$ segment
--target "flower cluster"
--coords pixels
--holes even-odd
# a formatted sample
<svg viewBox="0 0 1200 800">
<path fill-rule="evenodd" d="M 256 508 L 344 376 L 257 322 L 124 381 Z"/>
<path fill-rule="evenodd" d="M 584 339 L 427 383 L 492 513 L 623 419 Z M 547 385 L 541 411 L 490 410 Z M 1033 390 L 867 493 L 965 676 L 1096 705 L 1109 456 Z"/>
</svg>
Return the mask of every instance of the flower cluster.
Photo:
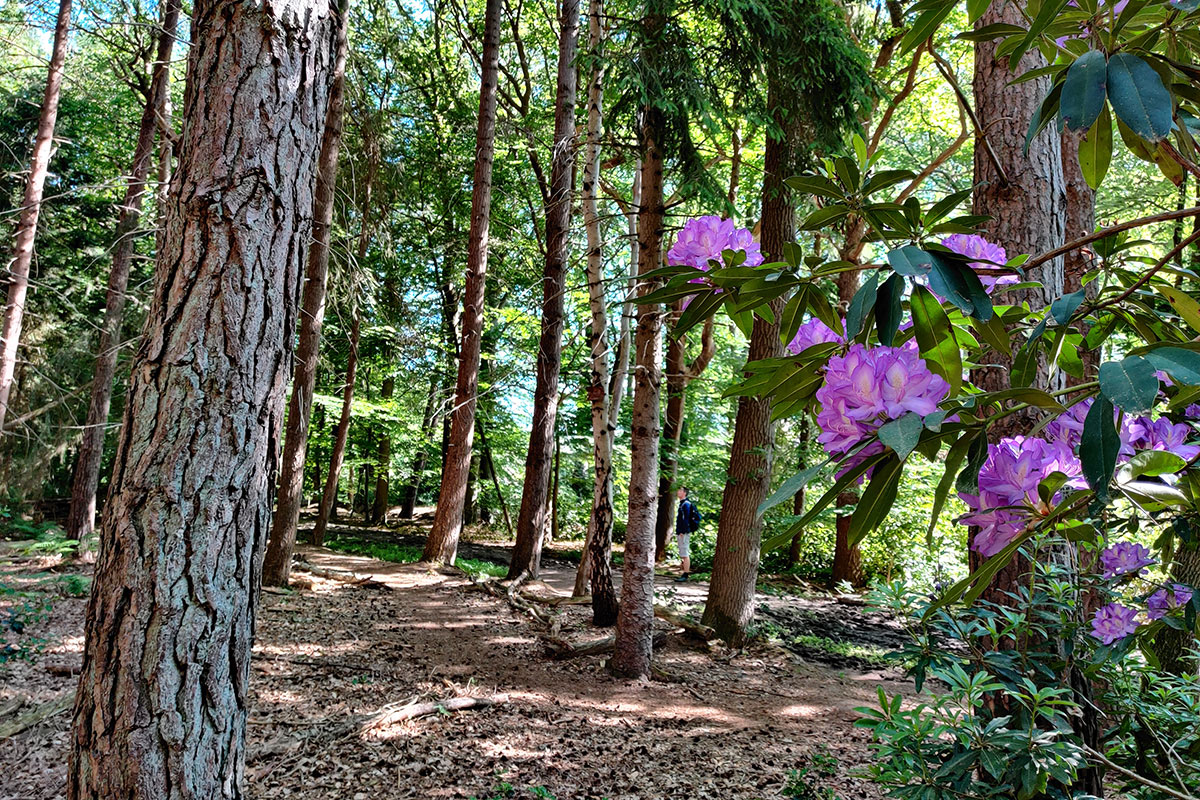
<svg viewBox="0 0 1200 800">
<path fill-rule="evenodd" d="M 1151 620 L 1161 619 L 1172 611 L 1181 608 L 1192 600 L 1192 591 L 1188 587 L 1178 584 L 1172 586 L 1161 588 L 1147 599 L 1147 617 Z"/>
<path fill-rule="evenodd" d="M 1104 571 L 1104 577 L 1109 579 L 1130 574 L 1141 574 L 1145 568 L 1156 563 L 1155 559 L 1151 558 L 1149 549 L 1139 544 L 1126 542 L 1120 542 L 1105 549 L 1101 554 L 1100 558 Z"/>
<path fill-rule="evenodd" d="M 1026 529 L 1033 516 L 1047 512 L 1039 496 L 1038 485 L 1055 471 L 1069 477 L 1068 485 L 1082 485 L 1080 462 L 1070 447 L 1062 441 L 1049 441 L 1037 438 L 1011 437 L 989 445 L 988 456 L 979 473 L 977 494 L 959 493 L 971 512 L 962 518 L 963 524 L 979 526 L 979 530 L 972 539 L 971 548 L 984 557 L 995 555 Z"/>
<path fill-rule="evenodd" d="M 751 231 L 743 228 L 737 228 L 733 220 L 712 215 L 689 219 L 677 236 L 674 244 L 668 253 L 668 263 L 672 265 L 686 265 L 702 270 L 709 270 L 711 261 L 720 262 L 724 250 L 744 251 L 746 256 L 744 264 L 748 266 L 757 266 L 763 263 L 760 245 L 754 241 Z"/>
<path fill-rule="evenodd" d="M 1139 451 L 1153 450 L 1170 452 L 1188 461 L 1200 454 L 1200 446 L 1186 444 L 1185 440 L 1193 431 L 1187 423 L 1172 423 L 1169 419 L 1162 417 L 1153 420 L 1145 415 L 1127 420 L 1121 429 L 1121 455 L 1128 457 Z"/>
<path fill-rule="evenodd" d="M 794 338 L 787 346 L 787 350 L 793 354 L 798 354 L 809 348 L 821 343 L 844 343 L 845 339 L 843 335 L 836 332 L 819 319 L 812 318 L 801 325 Z"/>
<path fill-rule="evenodd" d="M 880 346 L 869 349 L 856 342 L 844 355 L 830 357 L 826 368 L 824 383 L 815 395 L 822 407 L 816 419 L 821 432 L 817 439 L 831 455 L 844 456 L 857 445 L 872 436 L 882 424 L 911 412 L 922 416 L 932 413 L 950 390 L 945 380 L 931 372 L 923 359 L 911 349 Z M 858 454 L 865 457 L 882 451 L 882 444 L 875 443 Z"/>
<path fill-rule="evenodd" d="M 941 243 L 946 248 L 971 260 L 970 267 L 980 273 L 979 278 L 985 290 L 990 293 L 998 286 L 1015 284 L 1020 281 L 1016 274 L 995 275 L 993 271 L 1007 263 L 1008 259 L 1006 251 L 1002 246 L 988 241 L 982 237 L 974 234 L 953 234 L 943 239 Z"/>
<path fill-rule="evenodd" d="M 1092 621 L 1092 635 L 1106 645 L 1110 645 L 1134 632 L 1138 626 L 1136 619 L 1138 610 L 1115 602 L 1104 606 L 1097 611 Z"/>
</svg>

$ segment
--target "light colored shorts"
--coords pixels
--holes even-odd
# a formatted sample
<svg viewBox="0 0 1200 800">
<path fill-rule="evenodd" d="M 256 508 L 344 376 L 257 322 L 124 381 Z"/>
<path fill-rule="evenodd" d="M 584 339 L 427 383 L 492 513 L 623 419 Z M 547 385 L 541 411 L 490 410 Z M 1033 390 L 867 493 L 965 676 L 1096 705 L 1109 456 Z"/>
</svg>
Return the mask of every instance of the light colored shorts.
<svg viewBox="0 0 1200 800">
<path fill-rule="evenodd" d="M 680 558 L 690 558 L 690 534 L 677 534 L 676 537 L 679 554 Z"/>
</svg>

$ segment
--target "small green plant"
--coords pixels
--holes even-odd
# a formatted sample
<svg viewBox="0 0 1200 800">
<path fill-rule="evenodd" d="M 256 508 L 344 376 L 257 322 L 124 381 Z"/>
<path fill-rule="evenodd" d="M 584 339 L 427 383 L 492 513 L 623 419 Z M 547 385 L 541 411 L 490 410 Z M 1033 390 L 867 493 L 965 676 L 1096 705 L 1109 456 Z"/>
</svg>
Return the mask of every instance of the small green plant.
<svg viewBox="0 0 1200 800">
<path fill-rule="evenodd" d="M 62 596 L 79 598 L 87 597 L 90 592 L 92 581 L 91 576 L 79 574 L 68 573 L 53 576 L 44 583 Z"/>
<path fill-rule="evenodd" d="M 455 560 L 455 566 L 474 577 L 479 577 L 484 575 L 501 578 L 507 576 L 508 566 L 484 560 L 478 559 L 466 559 L 460 558 Z"/>
<path fill-rule="evenodd" d="M 826 747 L 820 746 L 817 750 L 803 758 L 800 766 L 790 771 L 783 789 L 783 796 L 792 800 L 842 800 L 831 787 L 819 785 L 836 774 L 838 763 L 836 757 L 831 754 Z"/>
<path fill-rule="evenodd" d="M 45 646 L 46 640 L 41 637 L 31 636 L 30 629 L 33 625 L 46 619 L 51 609 L 51 602 L 46 596 L 36 593 L 22 592 L 7 584 L 0 582 L 0 597 L 13 598 L 14 602 L 7 608 L 0 611 L 0 667 L 17 660 L 33 661 Z"/>
</svg>

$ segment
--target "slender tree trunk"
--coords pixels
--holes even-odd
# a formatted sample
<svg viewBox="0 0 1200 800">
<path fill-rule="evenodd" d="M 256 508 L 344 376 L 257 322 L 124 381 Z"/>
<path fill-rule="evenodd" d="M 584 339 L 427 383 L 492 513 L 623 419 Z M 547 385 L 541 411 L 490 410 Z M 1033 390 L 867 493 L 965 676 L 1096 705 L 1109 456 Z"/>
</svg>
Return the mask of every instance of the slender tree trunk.
<svg viewBox="0 0 1200 800">
<path fill-rule="evenodd" d="M 330 455 L 329 469 L 312 536 L 312 544 L 319 546 L 323 545 L 329 521 L 335 516 L 339 477 L 344 458 L 351 419 L 355 379 L 357 368 L 361 321 L 361 312 L 356 303 L 354 311 L 349 344 L 341 413 L 334 434 Z M 353 493 L 351 493 L 351 506 L 353 503 Z"/>
<path fill-rule="evenodd" d="M 389 503 L 390 466 L 391 462 L 391 438 L 390 433 L 385 426 L 380 433 L 380 439 L 378 447 L 378 462 L 373 504 L 370 513 L 370 522 L 377 524 L 385 524 Z M 393 397 L 395 385 L 395 378 L 390 376 L 382 382 L 380 400 L 389 400 Z"/>
<path fill-rule="evenodd" d="M 268 529 L 290 360 L 289 342 L 295 328 L 305 248 L 310 230 L 317 156 L 330 86 L 338 19 L 333 7 L 314 0 L 279 6 L 200 0 L 194 8 L 179 174 L 170 195 L 146 331 L 134 362 L 109 501 L 105 507 L 94 587 L 86 618 L 84 656 L 75 707 L 67 793 L 70 800 L 144 800 L 245 797 L 244 758 L 250 660 L 265 534 Z"/>
<path fill-rule="evenodd" d="M 410 481 L 402 489 L 400 519 L 412 519 L 413 517 L 421 480 L 426 465 L 435 415 L 435 410 L 438 386 L 438 380 L 436 376 L 430 379 L 430 388 L 422 419 L 421 440 L 412 464 Z"/>
<path fill-rule="evenodd" d="M 808 446 L 811 434 L 811 418 L 806 414 L 799 419 L 797 470 L 802 471 L 808 467 Z M 787 566 L 792 569 L 799 561 L 805 531 L 796 531 L 791 540 L 787 560 Z M 805 506 L 805 490 L 802 486 L 793 497 L 793 515 L 798 516 L 803 515 Z"/>
<path fill-rule="evenodd" d="M 591 357 L 588 388 L 593 438 L 593 492 L 587 539 L 577 574 L 573 593 L 581 597 L 590 583 L 594 624 L 603 628 L 615 625 L 618 608 L 611 572 L 611 551 L 613 520 L 612 450 L 615 427 L 612 421 L 613 387 L 609 370 L 608 322 L 598 198 L 600 173 L 600 140 L 603 133 L 603 69 L 600 61 L 603 39 L 603 0 L 590 0 L 588 13 L 589 53 L 596 61 L 590 75 L 588 90 L 588 125 L 582 193 L 582 205 L 588 245 L 586 268 L 590 316 L 588 335 Z"/>
<path fill-rule="evenodd" d="M 13 384 L 27 296 L 32 259 L 44 189 L 51 154 L 67 54 L 72 1 L 60 0 L 46 84 L 26 187 L 15 234 L 15 243 L 7 277 L 7 297 L 0 336 L 0 437 L 3 432 Z"/>
<path fill-rule="evenodd" d="M 473 447 L 471 456 L 463 507 L 463 525 L 473 525 L 479 521 L 479 483 L 481 459 L 481 455 L 478 448 Z M 478 432 L 479 415 L 476 419 L 476 435 Z"/>
<path fill-rule="evenodd" d="M 700 354 L 690 364 L 686 359 L 686 338 L 671 338 L 667 346 L 666 369 L 667 402 L 660 456 L 660 470 L 655 535 L 656 563 L 666 559 L 667 544 L 675 522 L 678 461 L 685 420 L 687 386 L 706 369 L 714 353 L 714 318 L 710 317 L 705 323 L 702 332 Z M 670 330 L 681 313 L 681 303 L 676 303 L 666 327 Z"/>
<path fill-rule="evenodd" d="M 444 461 L 443 474 L 435 518 L 423 555 L 423 560 L 450 564 L 454 562 L 463 522 L 463 506 L 472 451 L 482 339 L 483 311 L 486 279 L 493 161 L 495 145 L 500 20 L 502 0 L 487 0 L 472 202 L 472 212 L 458 371 L 450 434 Z"/>
<path fill-rule="evenodd" d="M 334 61 L 334 74 L 319 157 L 314 201 L 312 239 L 309 249 L 300 313 L 300 325 L 276 505 L 263 566 L 263 585 L 287 587 L 304 492 L 304 477 L 321 334 L 325 312 L 326 286 L 330 253 L 330 241 L 335 202 L 335 185 L 343 122 L 348 3 L 343 0 L 338 11 L 341 20 Z"/>
<path fill-rule="evenodd" d="M 650 676 L 653 626 L 654 556 L 654 528 L 656 517 L 662 346 L 661 336 L 662 310 L 658 304 L 638 305 L 635 345 L 635 385 L 631 429 L 631 465 L 622 588 L 612 669 L 617 676 L 642 679 Z M 664 215 L 662 142 L 665 128 L 662 112 L 651 105 L 643 108 L 642 135 L 642 203 L 638 218 L 639 252 L 639 278 L 660 266 Z M 648 21 L 648 40 L 655 43 L 666 21 L 662 15 L 652 15 Z M 638 291 L 642 297 L 654 289 L 653 282 L 640 280 Z"/>
<path fill-rule="evenodd" d="M 517 523 L 516 540 L 508 575 L 511 580 L 526 572 L 535 577 L 539 574 L 542 544 L 551 521 L 546 518 L 546 492 L 549 488 L 558 408 L 566 275 L 569 253 L 570 218 L 573 183 L 576 90 L 577 86 L 575 61 L 580 15 L 580 0 L 563 0 L 561 12 L 555 121 L 549 203 L 546 213 L 546 251 L 540 336 L 538 348 L 532 426 L 525 467 L 524 487 Z"/>
<path fill-rule="evenodd" d="M 125 193 L 120 209 L 113 245 L 113 258 L 108 281 L 105 314 L 101 329 L 94 369 L 90 402 L 74 472 L 71 501 L 66 530 L 68 537 L 86 544 L 94 532 L 97 489 L 120 341 L 122 317 L 132 258 L 146 185 L 154 154 L 155 133 L 169 95 L 170 63 L 180 11 L 180 0 L 170 0 L 163 7 L 161 27 L 157 34 L 156 55 L 149 92 L 142 114 Z"/>
<path fill-rule="evenodd" d="M 729 467 L 720 513 L 710 589 L 702 620 L 724 639 L 739 644 L 743 641 L 753 615 L 755 587 L 759 560 L 762 519 L 757 510 L 769 492 L 775 428 L 768 399 L 743 397 L 739 401 Z M 779 128 L 785 131 L 782 137 L 768 136 L 764 161 L 761 230 L 761 248 L 772 257 L 779 257 L 785 243 L 793 240 L 795 209 L 783 184 L 795 145 L 793 127 L 777 112 Z M 782 302 L 773 301 L 774 323 L 758 317 L 754 319 L 749 350 L 749 361 L 781 356 L 783 352 L 778 321 L 782 310 Z M 778 108 L 775 92 L 771 92 L 771 107 Z"/>
</svg>

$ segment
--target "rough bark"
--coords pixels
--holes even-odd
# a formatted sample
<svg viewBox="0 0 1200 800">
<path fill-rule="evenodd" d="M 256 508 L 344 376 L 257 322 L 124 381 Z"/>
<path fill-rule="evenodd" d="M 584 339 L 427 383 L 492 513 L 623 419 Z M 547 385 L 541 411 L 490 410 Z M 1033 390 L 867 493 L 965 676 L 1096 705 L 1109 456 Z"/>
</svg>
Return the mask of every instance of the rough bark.
<svg viewBox="0 0 1200 800">
<path fill-rule="evenodd" d="M 94 532 L 98 483 L 121 335 L 122 318 L 133 253 L 147 181 L 154 155 L 155 134 L 169 98 L 170 64 L 180 12 L 180 0 L 170 0 L 163 6 L 161 26 L 156 36 L 156 50 L 149 92 L 144 106 L 114 237 L 113 253 L 106 295 L 106 306 L 98 344 L 89 405 L 74 472 L 70 507 L 66 529 L 68 538 L 87 543 Z"/>
<path fill-rule="evenodd" d="M 654 571 L 654 528 L 656 516 L 662 347 L 661 336 L 662 312 L 659 304 L 640 304 L 636 313 L 634 400 L 631 423 L 631 464 L 623 573 L 612 672 L 621 677 L 643 679 L 651 675 Z M 644 109 L 641 136 L 643 152 L 642 173 L 642 200 L 638 222 L 639 254 L 639 277 L 648 274 L 660 265 L 664 214 L 663 179 L 663 114 L 657 109 L 651 106 Z M 648 19 L 649 41 L 656 41 L 666 19 Z M 641 279 L 638 290 L 641 297 L 653 290 L 653 283 Z"/>
<path fill-rule="evenodd" d="M 0 437 L 3 433 L 14 379 L 37 229 L 51 154 L 67 54 L 72 0 L 60 0 L 47 77 L 27 182 L 16 229 L 13 255 L 7 274 L 7 297 L 0 336 Z"/>
<path fill-rule="evenodd" d="M 451 411 L 451 429 L 444 460 L 442 479 L 434 522 L 423 553 L 423 561 L 452 564 L 455 558 L 463 521 L 463 506 L 472 451 L 482 339 L 483 313 L 487 266 L 493 162 L 495 145 L 501 0 L 487 0 L 486 8 L 479 107 L 466 284 L 464 289 L 461 339 L 454 405 Z"/>
<path fill-rule="evenodd" d="M 287 587 L 304 492 L 304 475 L 325 305 L 337 168 L 343 124 L 345 68 L 347 53 L 346 18 L 349 4 L 343 0 L 338 12 L 342 20 L 334 58 L 334 74 L 321 142 L 314 199 L 312 239 L 308 251 L 291 396 L 287 415 L 283 453 L 276 505 L 263 566 L 263 585 Z"/>
<path fill-rule="evenodd" d="M 134 363 L 109 500 L 105 508 L 73 724 L 67 795 L 70 799 L 145 800 L 246 797 L 244 766 L 251 652 L 263 549 L 269 520 L 305 247 L 311 227 L 314 179 L 338 25 L 334 8 L 320 0 L 273 6 L 218 0 L 200 0 L 194 8 L 179 169 L 169 198 L 147 326 Z"/>
<path fill-rule="evenodd" d="M 702 330 L 700 354 L 689 363 L 686 358 L 686 337 L 671 338 L 667 346 L 666 369 L 667 401 L 664 420 L 660 457 L 660 468 L 655 536 L 656 563 L 666 559 L 667 544 L 675 523 L 678 461 L 685 420 L 687 386 L 705 370 L 715 353 L 714 336 L 714 318 L 709 317 Z M 668 330 L 682 312 L 681 303 L 674 307 L 667 325 Z"/>
<path fill-rule="evenodd" d="M 973 198 L 973 213 L 991 217 L 984 225 L 984 236 L 1004 246 L 1010 255 L 1043 253 L 1064 242 L 1066 201 L 1060 136 L 1052 128 L 1042 132 L 1032 143 L 1027 156 L 1023 150 L 1028 123 L 1038 109 L 1050 85 L 1047 76 L 1011 85 L 1013 74 L 1005 57 L 996 59 L 994 42 L 979 42 L 975 48 L 974 101 L 979 124 L 989 146 L 985 146 L 978 133 L 974 155 L 975 192 Z M 998 294 L 993 300 L 1004 305 L 1026 300 L 1035 312 L 1063 293 L 1063 260 L 1056 259 L 1039 266 L 1029 278 L 1041 282 L 1044 288 Z M 1012 353 L 989 352 L 982 361 L 993 366 L 972 371 L 971 382 L 985 392 L 1009 388 Z M 1011 1 L 991 6 L 977 24 L 1018 23 L 1022 20 L 1019 6 Z M 988 599 L 1001 600 L 1026 569 L 1016 561 L 998 574 Z M 992 440 L 1025 433 L 1030 421 L 1020 415 L 1010 415 L 988 429 Z M 1016 76 L 1045 65 L 1036 48 L 1025 55 L 1015 71 Z M 1038 383 L 1046 384 L 1044 370 Z"/>
<path fill-rule="evenodd" d="M 343 402 L 339 420 L 335 429 L 331 448 L 329 468 L 312 536 L 312 544 L 319 546 L 323 544 L 329 521 L 335 515 L 339 478 L 344 458 L 352 413 L 355 379 L 357 368 L 361 321 L 361 312 L 356 305 L 351 328 L 343 392 Z"/>
<path fill-rule="evenodd" d="M 431 377 L 429 391 L 422 419 L 422 437 L 411 467 L 411 476 L 409 482 L 401 489 L 400 519 L 412 519 L 420 487 L 421 480 L 427 463 L 429 448 L 434 427 L 435 413 L 438 385 L 438 377 Z"/>
<path fill-rule="evenodd" d="M 701 621 L 725 640 L 740 644 L 744 639 L 754 611 L 754 593 L 760 554 L 762 519 L 757 510 L 770 489 L 775 426 L 771 419 L 770 399 L 741 397 L 738 404 L 727 479 L 720 511 L 710 590 Z M 778 128 L 786 133 L 778 136 L 768 136 L 764 161 L 761 226 L 761 246 L 767 257 L 780 257 L 784 243 L 792 240 L 794 231 L 794 206 L 783 184 L 794 143 L 794 133 L 777 111 Z M 752 327 L 749 350 L 749 361 L 781 356 L 783 352 L 778 321 L 783 307 L 778 299 L 771 304 L 774 323 L 756 316 Z"/>
<path fill-rule="evenodd" d="M 555 117 L 549 203 L 546 212 L 546 250 L 540 335 L 538 347 L 532 425 L 525 466 L 523 494 L 517 520 L 516 539 L 508 575 L 511 580 L 526 572 L 534 578 L 539 574 L 542 543 L 552 522 L 547 516 L 547 490 L 550 486 L 559 393 L 564 307 L 574 169 L 575 106 L 577 85 L 575 60 L 580 19 L 580 0 L 563 0 L 561 9 Z"/>
</svg>

